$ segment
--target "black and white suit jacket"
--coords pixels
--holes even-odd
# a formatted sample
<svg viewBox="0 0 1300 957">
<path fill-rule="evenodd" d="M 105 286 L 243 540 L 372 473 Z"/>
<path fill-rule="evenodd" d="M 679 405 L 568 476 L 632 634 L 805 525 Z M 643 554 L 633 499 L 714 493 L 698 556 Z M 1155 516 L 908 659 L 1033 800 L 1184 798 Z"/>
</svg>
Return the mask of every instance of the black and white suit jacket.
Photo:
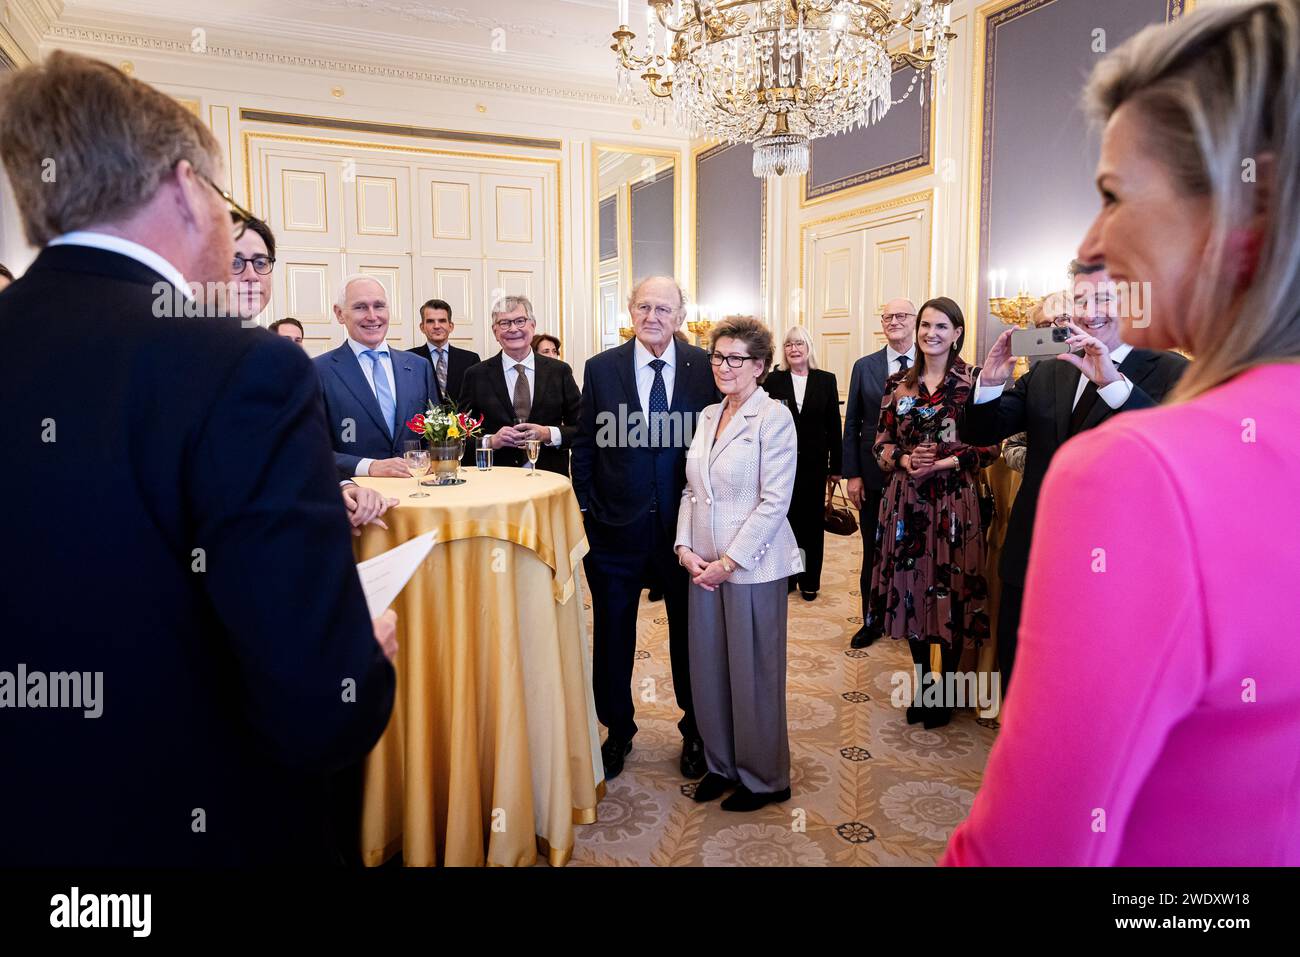
<svg viewBox="0 0 1300 957">
<path fill-rule="evenodd" d="M 534 353 L 534 382 L 529 423 L 559 428 L 561 447 L 543 445 L 537 463 L 539 467 L 568 477 L 570 448 L 577 430 L 580 406 L 580 393 L 570 366 L 562 361 Z M 491 434 L 514 423 L 513 398 L 507 387 L 502 352 L 498 353 L 466 370 L 459 405 L 474 416 L 484 415 L 483 434 Z M 523 466 L 528 461 L 522 449 L 500 448 L 493 454 L 496 465 Z M 472 462 L 473 450 L 467 447 L 466 460 Z"/>
<path fill-rule="evenodd" d="M 799 477 L 804 481 L 824 486 L 827 475 L 841 475 L 843 446 L 837 380 L 833 373 L 818 369 L 810 369 L 801 410 L 796 400 L 792 375 L 787 369 L 770 372 L 762 386 L 770 396 L 786 404 L 793 417 L 798 435 Z"/>
<path fill-rule="evenodd" d="M 1057 450 L 1070 438 L 1070 423 L 1081 374 L 1072 364 L 1052 357 L 1036 363 L 994 401 L 975 404 L 977 390 L 973 390 L 960 427 L 961 440 L 976 445 L 993 445 L 1018 432 L 1028 432 L 1023 480 L 1012 507 L 999 568 L 1001 580 L 1016 587 L 1024 584 L 1039 493 L 1049 465 Z M 1187 359 L 1175 353 L 1133 348 L 1117 368 L 1134 385 L 1128 400 L 1118 411 L 1099 398 L 1082 424 L 1080 431 L 1097 427 L 1119 412 L 1157 406 L 1174 387 L 1187 366 Z"/>
</svg>

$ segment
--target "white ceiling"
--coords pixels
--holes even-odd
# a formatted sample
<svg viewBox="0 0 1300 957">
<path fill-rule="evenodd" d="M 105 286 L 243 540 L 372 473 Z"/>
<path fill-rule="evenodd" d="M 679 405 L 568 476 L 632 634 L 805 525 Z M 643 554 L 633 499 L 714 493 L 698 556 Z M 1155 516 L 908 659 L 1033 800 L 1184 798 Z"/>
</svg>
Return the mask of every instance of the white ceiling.
<svg viewBox="0 0 1300 957">
<path fill-rule="evenodd" d="M 614 64 L 610 34 L 616 27 L 618 0 L 460 0 L 459 4 L 429 0 L 64 0 L 60 26 L 84 26 L 188 42 L 194 30 L 202 28 L 206 45 L 243 51 L 312 56 L 355 62 L 380 62 L 473 78 L 562 87 L 607 95 L 613 92 Z M 633 22 L 644 22 L 645 0 L 631 0 Z"/>
</svg>

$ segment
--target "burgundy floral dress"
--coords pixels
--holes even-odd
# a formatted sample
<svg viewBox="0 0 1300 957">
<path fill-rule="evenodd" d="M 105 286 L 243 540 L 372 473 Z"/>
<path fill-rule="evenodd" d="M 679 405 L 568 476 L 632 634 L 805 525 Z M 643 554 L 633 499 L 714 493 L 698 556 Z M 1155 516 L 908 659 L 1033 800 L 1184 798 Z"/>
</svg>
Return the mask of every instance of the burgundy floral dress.
<svg viewBox="0 0 1300 957">
<path fill-rule="evenodd" d="M 979 373 L 957 358 L 939 389 L 931 393 L 922 380 L 910 387 L 903 382 L 906 373 L 898 372 L 887 381 L 874 449 L 875 456 L 888 478 L 878 515 L 867 625 L 888 636 L 951 644 L 956 640 L 979 643 L 988 638 L 985 518 L 980 514 L 980 471 L 998 458 L 999 446 L 975 447 L 959 442 L 957 424 Z M 961 466 L 915 480 L 897 463 L 921 443 L 938 440 L 937 461 L 955 455 Z"/>
</svg>

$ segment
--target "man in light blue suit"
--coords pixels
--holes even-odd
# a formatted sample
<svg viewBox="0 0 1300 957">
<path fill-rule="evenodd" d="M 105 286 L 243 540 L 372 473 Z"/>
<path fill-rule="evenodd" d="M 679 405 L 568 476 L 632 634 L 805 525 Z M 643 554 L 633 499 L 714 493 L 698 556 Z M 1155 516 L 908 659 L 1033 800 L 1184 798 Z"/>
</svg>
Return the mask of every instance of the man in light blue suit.
<svg viewBox="0 0 1300 957">
<path fill-rule="evenodd" d="M 424 412 L 437 395 L 430 364 L 421 357 L 389 348 L 385 338 L 389 324 L 389 306 L 384 288 L 375 278 L 360 274 L 345 277 L 334 310 L 336 317 L 348 333 L 343 345 L 315 359 L 340 479 L 359 475 L 405 477 L 410 474 L 402 458 L 403 442 L 419 438 L 404 425 L 413 415 Z"/>
</svg>

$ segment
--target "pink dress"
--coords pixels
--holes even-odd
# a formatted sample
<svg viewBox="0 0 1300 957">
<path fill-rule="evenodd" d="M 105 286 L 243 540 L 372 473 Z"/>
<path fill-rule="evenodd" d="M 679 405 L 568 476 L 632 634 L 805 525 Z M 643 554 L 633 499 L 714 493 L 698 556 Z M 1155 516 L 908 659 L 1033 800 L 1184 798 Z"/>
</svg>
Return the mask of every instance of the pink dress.
<svg viewBox="0 0 1300 957">
<path fill-rule="evenodd" d="M 947 865 L 1300 865 L 1300 364 L 1275 364 L 1251 370 L 1188 403 L 1123 414 L 1065 444 L 1048 471 L 1041 497 L 1028 570 L 1014 686 L 971 817 L 957 828 L 940 863 Z"/>
</svg>

